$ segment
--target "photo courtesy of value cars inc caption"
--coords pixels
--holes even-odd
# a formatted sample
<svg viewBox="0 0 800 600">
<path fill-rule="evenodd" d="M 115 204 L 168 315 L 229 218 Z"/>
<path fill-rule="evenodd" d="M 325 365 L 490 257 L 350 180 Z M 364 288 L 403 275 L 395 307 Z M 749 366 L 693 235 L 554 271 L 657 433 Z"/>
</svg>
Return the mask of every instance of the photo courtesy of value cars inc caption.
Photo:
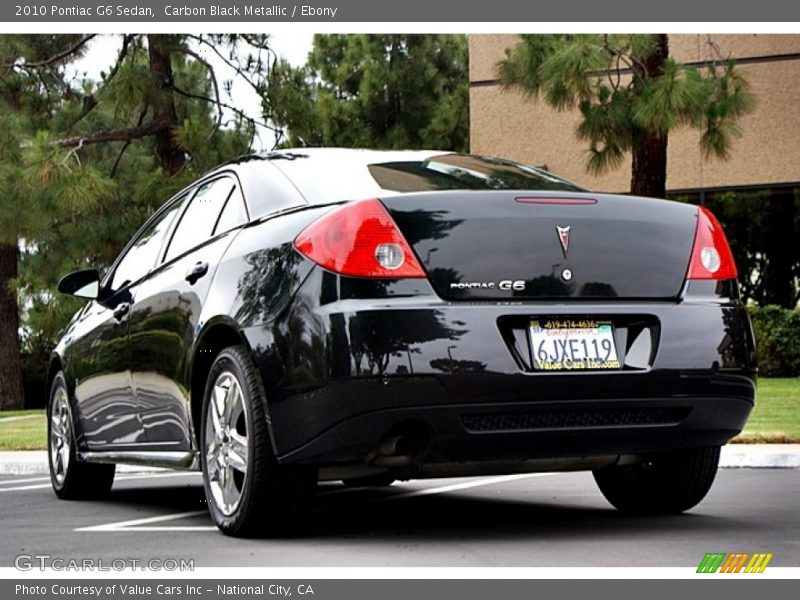
<svg viewBox="0 0 800 600">
<path fill-rule="evenodd" d="M 118 583 L 87 585 L 78 585 L 66 583 L 55 583 L 51 584 L 15 584 L 13 593 L 18 597 L 30 596 L 35 597 L 45 596 L 62 597 L 92 597 L 103 598 L 118 594 L 124 597 L 198 597 L 204 595 L 266 597 L 274 596 L 284 598 L 301 596 L 312 597 L 316 595 L 311 583 L 289 585 L 279 584 L 238 585 L 232 584 L 216 584 L 211 587 L 186 583 L 145 585 L 133 583 Z"/>
<path fill-rule="evenodd" d="M 318 17 L 335 18 L 338 11 L 337 6 L 316 6 L 304 4 L 278 5 L 244 4 L 196 6 L 167 4 L 159 9 L 148 6 L 99 4 L 95 6 L 71 6 L 36 4 L 24 4 L 14 5 L 16 17 L 47 18 L 72 17 L 114 17 L 154 19 L 160 16 L 171 18 L 219 17 L 229 19 L 256 17 L 286 17 L 293 18 Z"/>
</svg>

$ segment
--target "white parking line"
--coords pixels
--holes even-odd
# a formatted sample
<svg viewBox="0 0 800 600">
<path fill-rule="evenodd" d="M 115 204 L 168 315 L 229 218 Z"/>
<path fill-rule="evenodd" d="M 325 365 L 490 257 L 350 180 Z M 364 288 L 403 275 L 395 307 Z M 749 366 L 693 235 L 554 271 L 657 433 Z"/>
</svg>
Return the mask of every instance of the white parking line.
<svg viewBox="0 0 800 600">
<path fill-rule="evenodd" d="M 0 482 L 0 486 L 16 484 L 33 482 L 40 481 L 50 481 L 50 476 L 43 476 L 41 477 L 34 477 L 22 479 L 4 480 Z"/>
<path fill-rule="evenodd" d="M 30 485 L 10 487 L 6 488 L 0 488 L 0 492 L 21 491 L 41 489 L 46 489 L 52 487 L 52 483 L 46 483 L 44 484 Z"/>
<path fill-rule="evenodd" d="M 164 527 L 154 526 L 147 526 L 148 524 L 181 519 L 195 516 L 208 515 L 208 510 L 198 511 L 184 512 L 116 522 L 87 527 L 77 528 L 73 531 L 84 532 L 145 531 L 201 531 L 216 530 L 216 526 L 168 526 Z"/>
<path fill-rule="evenodd" d="M 73 531 L 80 532 L 191 532 L 206 531 L 214 531 L 218 528 L 212 525 L 204 526 L 187 526 L 153 525 L 152 524 L 204 515 L 208 515 L 208 511 L 203 510 L 162 515 L 77 528 Z M 445 493 L 467 489 L 503 483 L 535 477 L 554 475 L 557 473 L 526 473 L 478 479 L 460 483 L 415 490 L 386 497 L 376 498 L 366 503 L 372 503 Z"/>
<path fill-rule="evenodd" d="M 179 472 L 175 473 L 148 473 L 128 475 L 123 475 L 115 477 L 115 482 L 139 479 L 145 479 L 169 477 L 199 476 L 201 473 L 191 472 Z M 42 484 L 29 485 L 9 487 L 0 487 L 0 492 L 21 491 L 50 488 L 52 483 L 46 483 Z M 17 481 L 21 483 L 22 479 Z M 49 482 L 48 476 L 47 480 Z"/>
<path fill-rule="evenodd" d="M 536 477 L 555 475 L 556 473 L 546 472 L 548 473 L 529 473 L 500 476 L 470 481 L 448 485 L 422 489 L 380 498 L 375 502 L 391 501 L 400 499 L 444 493 L 485 486 Z"/>
</svg>

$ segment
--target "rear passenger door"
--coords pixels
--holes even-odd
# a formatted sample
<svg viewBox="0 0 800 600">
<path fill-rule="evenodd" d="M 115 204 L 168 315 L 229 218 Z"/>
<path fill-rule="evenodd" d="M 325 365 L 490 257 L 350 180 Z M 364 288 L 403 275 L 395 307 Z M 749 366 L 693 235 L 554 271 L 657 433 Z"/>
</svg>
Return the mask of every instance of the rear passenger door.
<svg viewBox="0 0 800 600">
<path fill-rule="evenodd" d="M 191 449 L 190 408 L 186 379 L 191 350 L 195 336 L 202 326 L 199 320 L 214 272 L 231 240 L 240 226 L 247 222 L 247 213 L 238 181 L 232 174 L 222 174 L 198 185 L 164 248 L 161 263 L 138 288 L 131 312 L 130 327 L 133 384 L 148 446 L 153 450 L 184 451 Z"/>
</svg>

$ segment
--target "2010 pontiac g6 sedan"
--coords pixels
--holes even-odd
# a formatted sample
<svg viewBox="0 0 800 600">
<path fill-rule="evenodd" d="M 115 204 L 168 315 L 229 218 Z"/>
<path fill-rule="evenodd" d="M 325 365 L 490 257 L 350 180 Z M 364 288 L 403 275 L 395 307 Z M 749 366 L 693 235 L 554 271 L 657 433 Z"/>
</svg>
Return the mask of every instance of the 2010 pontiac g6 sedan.
<svg viewBox="0 0 800 600">
<path fill-rule="evenodd" d="M 202 470 L 211 517 L 224 533 L 239 536 L 284 533 L 296 526 L 319 480 L 342 480 L 346 485 L 377 486 L 408 479 L 559 470 L 592 470 L 603 495 L 625 513 L 678 513 L 699 503 L 713 483 L 721 446 L 742 429 L 754 403 L 755 369 L 752 329 L 740 298 L 732 253 L 717 219 L 704 208 L 662 200 L 591 193 L 543 170 L 500 159 L 444 152 L 299 149 L 246 157 L 217 168 L 171 199 L 146 222 L 107 272 L 79 270 L 61 279 L 59 290 L 89 300 L 67 326 L 49 364 L 49 452 L 52 484 L 59 498 L 96 497 L 110 491 L 117 462 Z"/>
</svg>

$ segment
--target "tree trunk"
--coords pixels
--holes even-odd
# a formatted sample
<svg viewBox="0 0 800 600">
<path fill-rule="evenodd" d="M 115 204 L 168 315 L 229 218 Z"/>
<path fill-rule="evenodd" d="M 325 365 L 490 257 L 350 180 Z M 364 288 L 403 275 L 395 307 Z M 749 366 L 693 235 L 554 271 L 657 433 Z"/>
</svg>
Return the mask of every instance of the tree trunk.
<svg viewBox="0 0 800 600">
<path fill-rule="evenodd" d="M 19 409 L 24 407 L 24 397 L 19 339 L 18 335 L 19 323 L 19 312 L 16 296 L 10 286 L 11 281 L 17 276 L 18 262 L 18 249 L 16 244 L 0 243 L 0 410 Z"/>
<path fill-rule="evenodd" d="M 667 144 L 668 140 L 666 135 L 643 135 L 640 143 L 633 148 L 632 166 L 631 193 L 635 195 L 659 198 L 665 198 L 666 192 Z"/>
<path fill-rule="evenodd" d="M 667 150 L 668 138 L 666 134 L 657 134 L 639 130 L 634 132 L 634 142 L 632 152 L 632 166 L 631 193 L 635 195 L 663 198 L 666 194 Z M 636 75 L 640 77 L 657 78 L 661 75 L 664 62 L 669 55 L 668 38 L 667 34 L 658 34 L 656 50 L 643 62 L 644 71 L 640 70 Z"/>
<path fill-rule="evenodd" d="M 764 303 L 773 304 L 786 308 L 795 308 L 794 278 L 793 270 L 797 255 L 796 243 L 789 240 L 796 240 L 795 229 L 795 222 L 797 210 L 793 189 L 777 189 L 769 201 L 767 224 L 769 233 L 766 251 L 767 263 L 764 272 Z"/>
<path fill-rule="evenodd" d="M 158 123 L 163 123 L 167 125 L 155 132 L 156 146 L 156 151 L 163 169 L 171 175 L 179 171 L 185 161 L 184 153 L 175 140 L 174 131 L 178 124 L 177 114 L 174 99 L 174 82 L 171 61 L 170 36 L 150 34 L 148 40 L 150 71 L 156 90 L 152 103 L 153 111 L 153 122 Z"/>
</svg>

